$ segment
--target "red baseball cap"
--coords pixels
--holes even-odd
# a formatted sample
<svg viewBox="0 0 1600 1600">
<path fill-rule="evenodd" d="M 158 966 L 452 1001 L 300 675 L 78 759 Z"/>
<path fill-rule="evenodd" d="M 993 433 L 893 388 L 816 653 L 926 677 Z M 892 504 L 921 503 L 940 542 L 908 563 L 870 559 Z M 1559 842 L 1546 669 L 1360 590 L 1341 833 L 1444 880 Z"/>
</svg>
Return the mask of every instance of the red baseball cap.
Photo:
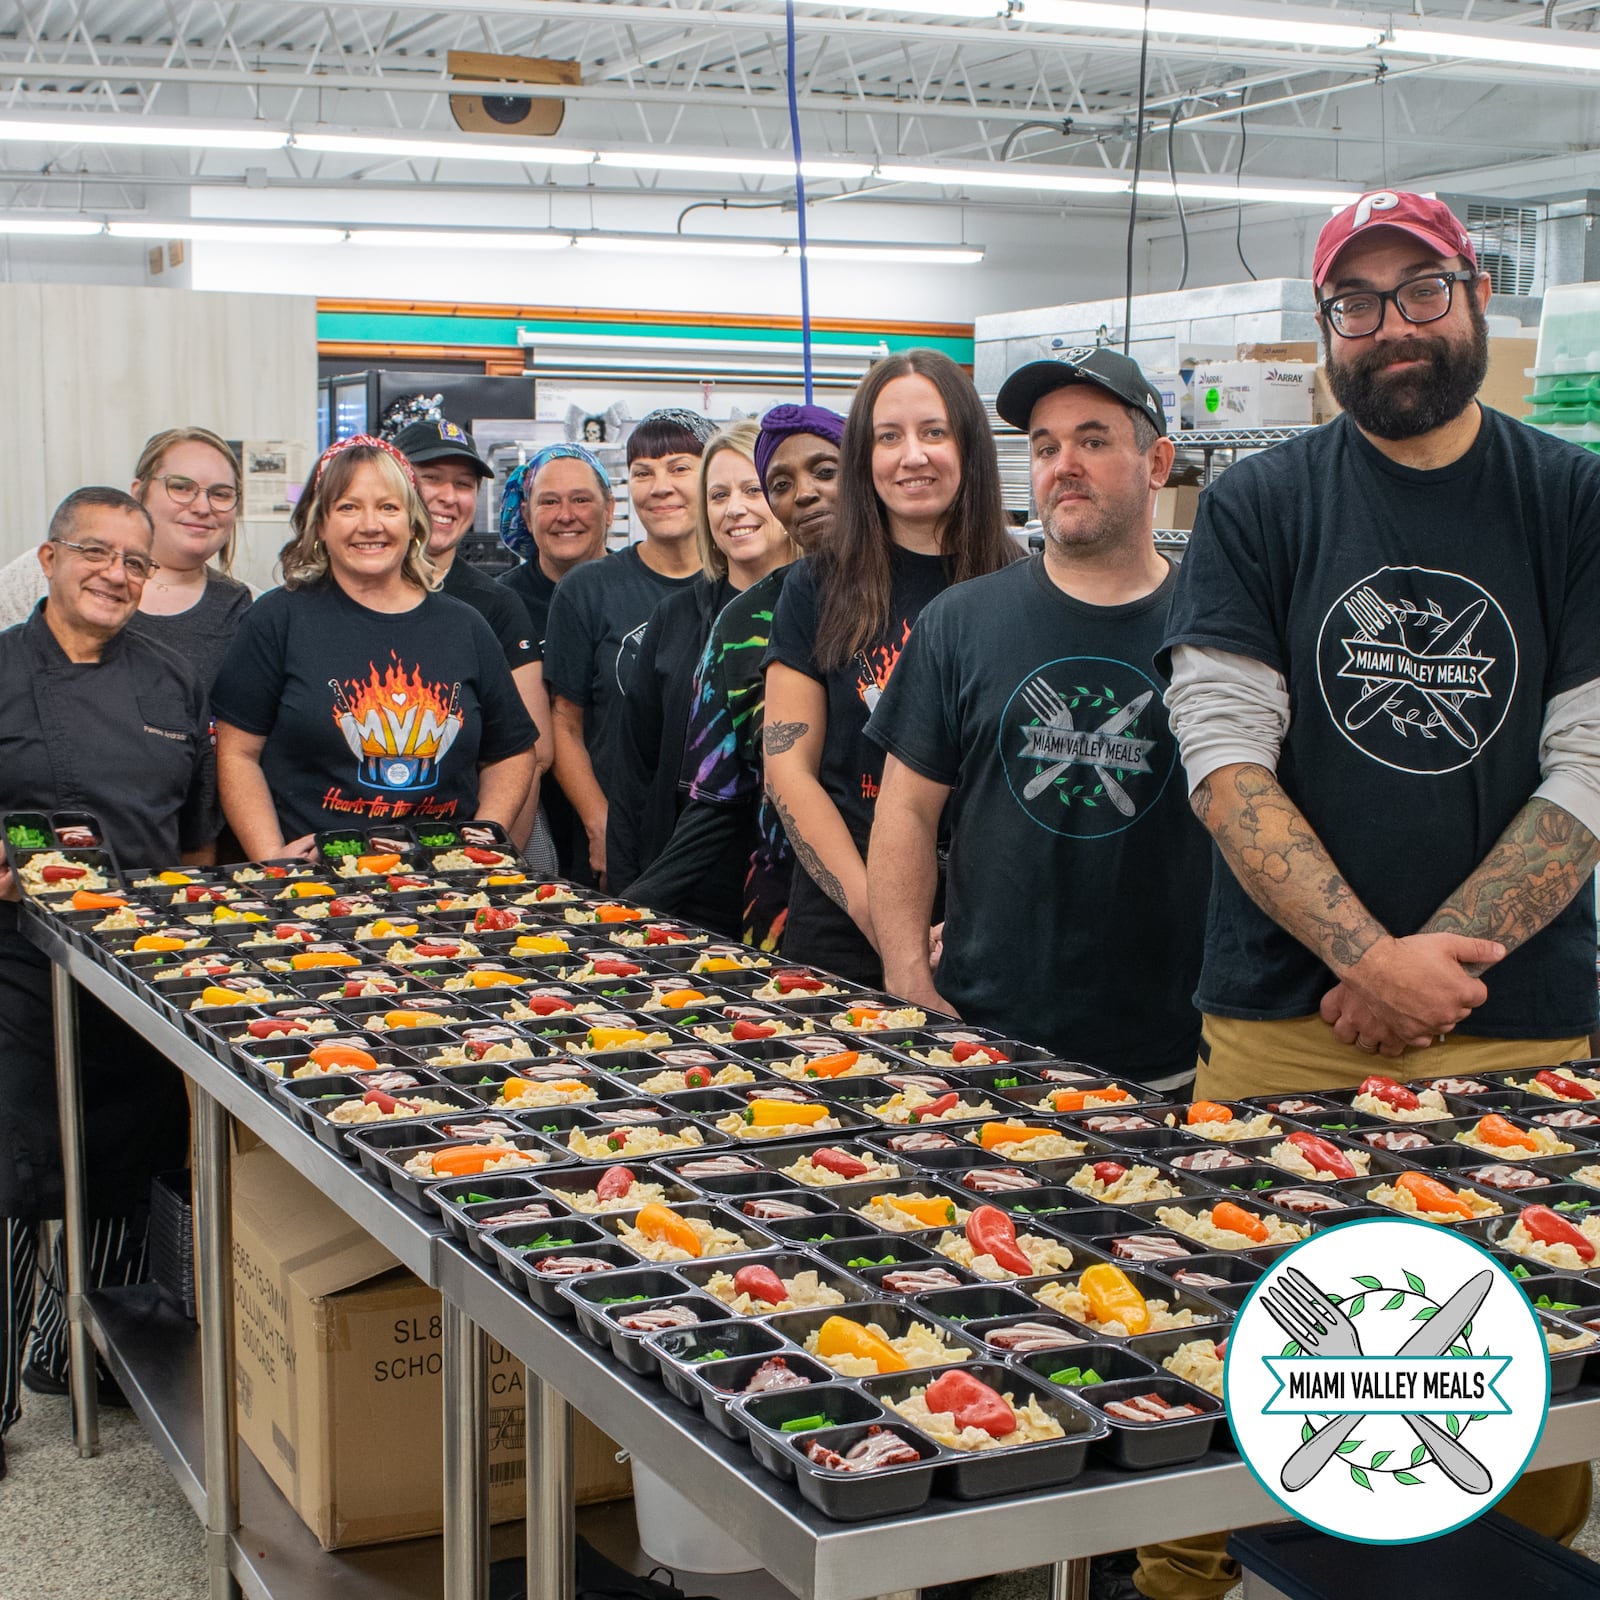
<svg viewBox="0 0 1600 1600">
<path fill-rule="evenodd" d="M 1335 215 L 1322 229 L 1316 243 L 1313 264 L 1313 285 L 1320 290 L 1340 253 L 1357 235 L 1374 228 L 1391 228 L 1412 236 L 1442 256 L 1460 255 L 1476 270 L 1478 264 L 1473 245 L 1459 220 L 1442 201 L 1406 191 L 1380 190 L 1362 195 L 1358 200 Z"/>
</svg>

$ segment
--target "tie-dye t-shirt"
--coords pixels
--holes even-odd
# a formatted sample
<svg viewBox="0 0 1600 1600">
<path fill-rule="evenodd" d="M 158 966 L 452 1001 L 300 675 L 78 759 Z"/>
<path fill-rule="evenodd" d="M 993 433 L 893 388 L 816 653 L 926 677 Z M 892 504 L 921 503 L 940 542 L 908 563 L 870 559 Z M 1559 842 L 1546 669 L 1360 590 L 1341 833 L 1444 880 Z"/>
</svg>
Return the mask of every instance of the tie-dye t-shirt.
<svg viewBox="0 0 1600 1600">
<path fill-rule="evenodd" d="M 769 950 L 776 949 L 786 915 L 792 859 L 784 832 L 764 793 L 761 739 L 764 699 L 763 666 L 774 608 L 791 567 L 776 570 L 731 600 L 718 616 L 697 669 L 686 737 L 683 776 L 695 801 L 728 808 L 755 807 L 757 833 L 744 886 L 741 933 L 745 941 Z"/>
</svg>

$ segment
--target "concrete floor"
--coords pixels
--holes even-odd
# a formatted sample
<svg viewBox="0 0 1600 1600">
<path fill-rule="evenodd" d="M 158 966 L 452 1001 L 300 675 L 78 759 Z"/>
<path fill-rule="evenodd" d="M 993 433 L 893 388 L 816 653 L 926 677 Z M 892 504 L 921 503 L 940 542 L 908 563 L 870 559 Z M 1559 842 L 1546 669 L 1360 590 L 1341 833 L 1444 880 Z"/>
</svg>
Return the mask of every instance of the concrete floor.
<svg viewBox="0 0 1600 1600">
<path fill-rule="evenodd" d="M 190 1509 L 130 1411 L 100 1410 L 101 1453 L 81 1461 L 68 1439 L 68 1401 L 28 1394 L 23 1419 L 6 1436 L 9 1474 L 0 1484 L 0 1600 L 207 1600 L 201 1534 Z M 626 1503 L 580 1514 L 580 1529 L 616 1561 L 642 1573 L 651 1563 L 638 1552 Z M 737 1574 L 705 1579 L 679 1575 L 687 1592 L 734 1600 L 781 1600 L 787 1592 L 768 1578 Z M 1041 1569 L 993 1578 L 967 1591 L 969 1600 L 1044 1600 L 1046 1577 Z M 1600 1561 L 1600 1515 L 1592 1516 L 1576 1547 Z"/>
</svg>

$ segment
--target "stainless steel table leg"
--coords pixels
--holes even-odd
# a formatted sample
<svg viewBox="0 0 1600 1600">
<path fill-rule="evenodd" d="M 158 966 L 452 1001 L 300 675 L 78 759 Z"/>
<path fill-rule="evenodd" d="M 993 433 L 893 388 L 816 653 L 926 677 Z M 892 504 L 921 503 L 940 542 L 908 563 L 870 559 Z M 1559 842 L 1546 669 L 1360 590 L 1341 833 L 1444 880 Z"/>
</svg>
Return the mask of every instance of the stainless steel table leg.
<svg viewBox="0 0 1600 1600">
<path fill-rule="evenodd" d="M 233 1402 L 235 1373 L 232 1299 L 231 1153 L 229 1117 L 218 1101 L 195 1085 L 192 1098 L 195 1205 L 197 1227 L 196 1294 L 202 1329 L 201 1348 L 207 1563 L 211 1600 L 233 1600 L 239 1593 L 229 1562 L 231 1544 L 238 1525 L 238 1454 Z"/>
<path fill-rule="evenodd" d="M 1089 1591 L 1090 1563 L 1089 1558 L 1080 1558 L 1055 1564 L 1050 1570 L 1049 1600 L 1088 1600 Z"/>
<path fill-rule="evenodd" d="M 92 1457 L 98 1451 L 96 1356 L 83 1311 L 88 1257 L 87 1214 L 77 1002 L 77 987 L 64 966 L 52 964 L 56 1072 L 65 1197 L 65 1309 L 69 1332 L 70 1384 L 74 1432 L 80 1457 Z"/>
<path fill-rule="evenodd" d="M 530 1368 L 527 1372 L 526 1406 L 527 1452 L 526 1600 L 573 1600 L 575 1585 L 575 1516 L 570 1407 L 563 1396 Z"/>
<path fill-rule="evenodd" d="M 488 1591 L 487 1348 L 484 1333 L 456 1306 L 446 1300 L 441 1305 L 444 1420 L 444 1600 L 485 1600 Z"/>
</svg>

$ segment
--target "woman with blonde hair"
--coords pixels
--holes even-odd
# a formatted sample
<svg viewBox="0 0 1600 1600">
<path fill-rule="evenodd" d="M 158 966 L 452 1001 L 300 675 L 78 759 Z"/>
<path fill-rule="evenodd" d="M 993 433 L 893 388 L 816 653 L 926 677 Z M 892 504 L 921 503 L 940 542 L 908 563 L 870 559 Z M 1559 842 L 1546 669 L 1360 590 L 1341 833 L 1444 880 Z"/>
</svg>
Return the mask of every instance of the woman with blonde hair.
<svg viewBox="0 0 1600 1600">
<path fill-rule="evenodd" d="M 308 853 L 315 832 L 377 822 L 426 822 L 482 818 L 511 826 L 530 788 L 537 732 L 522 705 L 500 644 L 481 614 L 438 591 L 426 548 L 432 525 L 407 458 L 378 438 L 360 435 L 330 445 L 317 464 L 296 533 L 280 554 L 283 584 L 251 609 L 214 689 L 220 791 L 225 815 L 251 859 Z"/>
<path fill-rule="evenodd" d="M 619 736 L 626 786 L 613 799 L 608 819 L 607 858 L 612 889 L 622 891 L 655 860 L 671 836 L 688 793 L 681 768 L 695 672 L 715 618 L 729 600 L 797 557 L 798 549 L 767 503 L 754 459 L 759 427 L 753 419 L 725 426 L 706 443 L 695 498 L 696 534 L 702 569 L 700 581 L 660 602 L 644 629 L 628 690 L 625 722 Z M 735 840 L 683 910 L 683 915 L 730 935 L 738 932 L 743 870 L 748 851 Z"/>
<path fill-rule="evenodd" d="M 209 690 L 252 599 L 248 586 L 230 576 L 241 487 L 240 463 L 230 445 L 211 430 L 193 425 L 166 429 L 148 438 L 139 455 L 130 491 L 152 517 L 154 571 L 144 586 L 130 629 L 167 647 L 192 667 L 202 687 Z M 0 571 L 0 628 L 23 622 L 46 591 L 45 578 L 34 551 L 30 550 Z"/>
</svg>

